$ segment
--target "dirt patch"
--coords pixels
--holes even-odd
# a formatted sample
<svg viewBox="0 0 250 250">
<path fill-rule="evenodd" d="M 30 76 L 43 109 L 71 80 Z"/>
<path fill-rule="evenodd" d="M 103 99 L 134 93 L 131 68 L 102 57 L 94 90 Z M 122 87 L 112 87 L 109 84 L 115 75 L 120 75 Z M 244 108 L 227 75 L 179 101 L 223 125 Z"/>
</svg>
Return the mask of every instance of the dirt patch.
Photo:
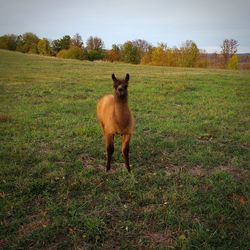
<svg viewBox="0 0 250 250">
<path fill-rule="evenodd" d="M 32 215 L 30 216 L 27 223 L 22 225 L 19 230 L 19 233 L 23 235 L 28 235 L 35 231 L 37 231 L 42 228 L 48 226 L 49 222 L 46 212 L 43 212 L 38 214 Z"/>
<path fill-rule="evenodd" d="M 81 155 L 80 158 L 81 163 L 82 161 L 83 168 L 88 169 L 92 169 L 105 171 L 105 167 L 104 163 L 101 163 L 94 158 L 87 155 Z"/>
<path fill-rule="evenodd" d="M 209 172 L 208 171 L 204 169 L 199 166 L 195 166 L 197 167 L 193 167 L 187 170 L 188 173 L 189 171 L 192 175 L 196 176 L 200 176 L 200 177 L 204 176 L 208 176 L 209 174 Z"/>
<path fill-rule="evenodd" d="M 42 155 L 46 155 L 52 152 L 52 151 L 51 147 L 49 143 L 41 142 L 39 145 L 39 151 Z"/>
<path fill-rule="evenodd" d="M 227 166 L 221 165 L 210 170 L 205 169 L 200 166 L 188 167 L 190 166 L 177 166 L 170 164 L 169 164 L 165 167 L 167 174 L 177 174 L 181 175 L 182 173 L 186 173 L 190 174 L 194 176 L 201 177 L 205 177 L 210 176 L 213 174 L 221 172 L 229 173 L 231 175 L 235 178 L 239 180 L 244 179 L 248 177 L 248 173 L 247 171 L 243 169 L 230 166 Z"/>
<path fill-rule="evenodd" d="M 106 172 L 106 162 L 105 158 L 101 161 L 87 155 L 81 155 L 80 158 L 80 162 L 81 160 L 84 169 L 91 169 L 96 171 L 97 172 Z M 120 169 L 125 169 L 126 171 L 125 164 L 123 163 L 112 162 L 111 167 L 112 168 L 108 171 L 111 173 L 118 171 L 122 170 Z M 129 165 L 132 167 L 133 167 L 133 165 Z"/>
<path fill-rule="evenodd" d="M 184 166 L 186 165 L 181 166 L 177 166 L 170 164 L 169 163 L 166 167 L 166 170 L 168 174 L 177 174 L 188 173 L 195 176 L 206 176 L 208 175 L 208 171 L 199 166 L 192 167 Z"/>
<path fill-rule="evenodd" d="M 155 209 L 155 205 L 147 205 L 143 207 L 142 208 L 143 213 L 150 213 L 154 211 Z"/>
<path fill-rule="evenodd" d="M 248 172 L 246 170 L 239 168 L 228 166 L 221 165 L 219 166 L 214 169 L 213 169 L 212 173 L 225 172 L 230 174 L 237 179 L 242 180 L 240 179 L 244 179 L 248 177 Z"/>
<path fill-rule="evenodd" d="M 150 240 L 151 243 L 153 247 L 160 246 L 167 246 L 169 250 L 170 249 L 175 249 L 176 246 L 175 241 L 176 236 L 176 232 L 174 232 L 170 230 L 166 230 L 162 232 L 159 232 L 149 233 L 143 238 Z"/>
<path fill-rule="evenodd" d="M 135 241 L 131 239 L 130 243 L 134 246 L 130 248 L 132 249 L 138 249 L 142 250 L 149 249 L 176 249 L 176 241 L 177 233 L 168 229 L 160 232 L 150 232 L 142 233 L 141 235 L 137 235 L 137 239 Z M 120 246 L 119 242 L 119 238 L 123 236 L 119 234 L 119 237 L 114 239 L 112 235 L 113 239 L 109 241 L 105 241 L 101 249 L 108 249 L 117 250 L 124 249 Z M 145 247 L 145 243 L 146 241 L 146 245 Z M 113 232 L 116 233 L 117 235 L 117 232 Z"/>
</svg>

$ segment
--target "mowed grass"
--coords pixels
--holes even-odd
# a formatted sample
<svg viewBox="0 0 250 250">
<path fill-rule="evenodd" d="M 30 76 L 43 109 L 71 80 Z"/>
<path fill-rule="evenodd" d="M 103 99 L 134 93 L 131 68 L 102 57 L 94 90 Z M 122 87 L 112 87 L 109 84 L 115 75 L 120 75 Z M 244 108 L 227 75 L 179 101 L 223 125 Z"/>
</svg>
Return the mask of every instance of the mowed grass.
<svg viewBox="0 0 250 250">
<path fill-rule="evenodd" d="M 0 50 L 0 220 L 0 248 L 5 249 L 218 249 L 250 249 L 250 208 L 249 204 L 250 184 L 249 176 L 250 118 L 250 72 L 207 69 L 196 69 L 157 67 L 115 63 L 75 61 L 44 57 Z M 132 168 L 132 174 L 126 172 L 120 150 L 120 137 L 116 136 L 115 151 L 111 173 L 105 173 L 105 153 L 101 131 L 96 119 L 95 110 L 97 100 L 104 94 L 112 93 L 112 72 L 121 78 L 130 72 L 131 79 L 129 85 L 129 102 L 137 123 L 135 133 L 132 139 L 130 156 Z"/>
</svg>

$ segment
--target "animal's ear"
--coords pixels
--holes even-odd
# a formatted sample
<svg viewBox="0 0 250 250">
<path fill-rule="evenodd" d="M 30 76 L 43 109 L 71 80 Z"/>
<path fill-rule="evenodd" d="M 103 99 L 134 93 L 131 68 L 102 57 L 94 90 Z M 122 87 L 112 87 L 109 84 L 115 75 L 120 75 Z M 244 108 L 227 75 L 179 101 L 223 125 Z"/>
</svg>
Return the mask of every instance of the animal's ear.
<svg viewBox="0 0 250 250">
<path fill-rule="evenodd" d="M 130 81 L 129 80 L 129 74 L 127 72 L 125 79 L 126 82 Z"/>
<path fill-rule="evenodd" d="M 115 83 L 117 80 L 114 73 L 112 75 L 112 79 Z"/>
</svg>

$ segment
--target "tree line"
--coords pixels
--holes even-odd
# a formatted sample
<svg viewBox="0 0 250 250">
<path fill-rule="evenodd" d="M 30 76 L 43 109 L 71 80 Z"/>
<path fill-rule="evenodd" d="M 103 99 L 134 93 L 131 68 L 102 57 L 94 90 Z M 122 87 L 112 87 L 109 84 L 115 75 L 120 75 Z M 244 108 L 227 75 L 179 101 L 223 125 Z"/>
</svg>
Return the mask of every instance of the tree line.
<svg viewBox="0 0 250 250">
<path fill-rule="evenodd" d="M 211 67 L 218 68 L 239 69 L 239 56 L 237 55 L 238 41 L 231 39 L 225 39 L 221 45 L 221 52 L 217 53 L 209 54 L 205 51 L 199 49 L 194 41 L 188 40 L 179 47 L 168 47 L 166 43 L 160 43 L 156 46 L 154 46 L 145 40 L 139 39 L 131 41 L 127 41 L 123 44 L 113 44 L 110 50 L 105 49 L 103 40 L 101 38 L 90 36 L 84 44 L 82 37 L 77 33 L 73 36 L 66 35 L 59 39 L 51 40 L 44 38 L 40 39 L 35 33 L 28 32 L 21 35 L 16 35 L 12 34 L 8 35 L 4 35 L 0 37 L 0 49 L 4 49 L 22 52 L 51 56 L 55 56 L 60 58 L 86 60 L 94 61 L 95 60 L 104 60 L 112 62 L 118 61 L 135 64 L 145 64 L 162 66 L 183 67 L 199 67 L 204 68 Z M 242 68 L 246 69 L 250 69 L 250 56 L 240 57 L 241 62 L 245 62 L 244 63 Z"/>
</svg>

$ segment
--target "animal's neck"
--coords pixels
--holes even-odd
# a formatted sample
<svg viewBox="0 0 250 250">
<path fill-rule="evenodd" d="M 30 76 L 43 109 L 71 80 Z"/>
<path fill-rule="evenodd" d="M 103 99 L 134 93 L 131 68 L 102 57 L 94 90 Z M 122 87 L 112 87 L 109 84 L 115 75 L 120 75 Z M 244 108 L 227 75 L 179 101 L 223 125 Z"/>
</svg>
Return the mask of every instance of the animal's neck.
<svg viewBox="0 0 250 250">
<path fill-rule="evenodd" d="M 129 120 L 129 115 L 130 113 L 128 105 L 128 98 L 127 96 L 123 99 L 120 98 L 115 95 L 115 103 L 114 107 L 115 117 L 117 121 L 120 125 L 124 124 L 126 126 L 128 124 Z"/>
</svg>

